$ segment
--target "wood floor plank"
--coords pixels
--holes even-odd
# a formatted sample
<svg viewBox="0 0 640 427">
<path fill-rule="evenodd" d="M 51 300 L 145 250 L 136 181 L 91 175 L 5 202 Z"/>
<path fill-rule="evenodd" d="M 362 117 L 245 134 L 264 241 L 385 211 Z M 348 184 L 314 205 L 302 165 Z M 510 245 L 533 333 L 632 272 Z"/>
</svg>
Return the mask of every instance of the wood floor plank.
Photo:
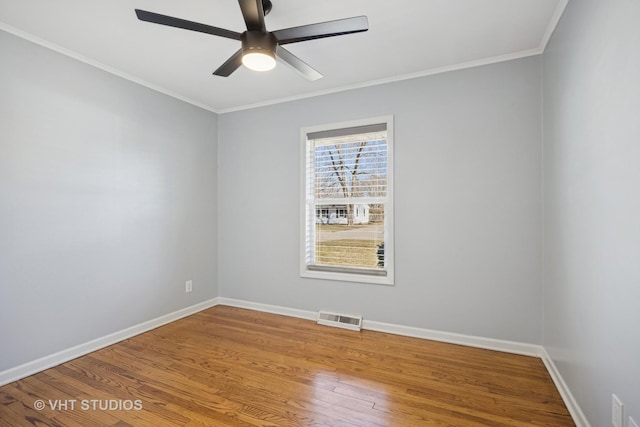
<svg viewBox="0 0 640 427">
<path fill-rule="evenodd" d="M 197 426 L 378 426 L 491 427 L 534 426 L 564 427 L 575 426 L 541 359 L 370 331 L 357 332 L 321 326 L 306 320 L 224 306 L 217 306 L 0 388 L 0 426 L 42 425 L 63 426 L 87 425 L 132 426 L 192 425 Z M 52 408 L 50 404 L 38 410 L 34 402 L 39 399 L 46 402 L 57 400 L 100 401 L 106 406 L 87 409 Z M 107 402 L 141 401 L 140 409 L 107 408 Z"/>
</svg>

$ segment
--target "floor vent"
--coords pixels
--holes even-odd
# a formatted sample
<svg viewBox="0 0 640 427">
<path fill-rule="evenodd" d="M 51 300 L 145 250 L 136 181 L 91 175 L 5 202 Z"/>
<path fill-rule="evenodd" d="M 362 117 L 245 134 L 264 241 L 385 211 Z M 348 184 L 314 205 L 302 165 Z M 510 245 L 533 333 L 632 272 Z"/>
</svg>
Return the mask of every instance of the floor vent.
<svg viewBox="0 0 640 427">
<path fill-rule="evenodd" d="M 328 312 L 320 311 L 318 315 L 317 323 L 319 324 L 336 327 L 359 331 L 361 330 L 362 322 L 362 316 L 357 316 L 340 314 Z"/>
</svg>

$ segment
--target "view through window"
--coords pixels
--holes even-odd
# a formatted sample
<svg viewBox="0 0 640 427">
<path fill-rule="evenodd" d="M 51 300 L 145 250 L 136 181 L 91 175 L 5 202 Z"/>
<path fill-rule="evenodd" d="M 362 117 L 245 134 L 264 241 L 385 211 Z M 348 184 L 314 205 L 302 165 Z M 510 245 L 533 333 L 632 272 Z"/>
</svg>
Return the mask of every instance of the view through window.
<svg viewBox="0 0 640 427">
<path fill-rule="evenodd" d="M 304 256 L 303 275 L 326 278 L 391 283 L 392 260 L 391 223 L 391 170 L 390 117 L 371 121 L 354 123 L 345 127 L 330 127 L 303 131 L 306 144 L 304 166 Z"/>
</svg>

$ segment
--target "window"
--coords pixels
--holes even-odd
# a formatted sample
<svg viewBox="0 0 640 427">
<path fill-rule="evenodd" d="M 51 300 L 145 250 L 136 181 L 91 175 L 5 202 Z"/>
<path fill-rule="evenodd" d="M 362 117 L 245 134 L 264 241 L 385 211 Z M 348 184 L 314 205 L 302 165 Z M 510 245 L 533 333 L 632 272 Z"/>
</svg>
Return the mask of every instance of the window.
<svg viewBox="0 0 640 427">
<path fill-rule="evenodd" d="M 350 122 L 302 129 L 302 167 L 301 188 L 303 205 L 301 209 L 301 276 L 306 277 L 383 284 L 393 284 L 393 224 L 392 184 L 393 124 L 391 116 Z"/>
</svg>

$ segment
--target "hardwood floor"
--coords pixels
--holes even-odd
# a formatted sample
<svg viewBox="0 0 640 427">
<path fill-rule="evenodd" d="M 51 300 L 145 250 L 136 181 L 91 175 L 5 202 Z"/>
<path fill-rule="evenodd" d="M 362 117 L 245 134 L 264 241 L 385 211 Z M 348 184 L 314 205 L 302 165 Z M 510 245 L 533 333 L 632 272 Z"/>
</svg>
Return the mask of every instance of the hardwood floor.
<svg viewBox="0 0 640 427">
<path fill-rule="evenodd" d="M 575 426 L 540 359 L 368 331 L 356 332 L 316 325 L 310 321 L 223 306 L 212 308 L 10 384 L 0 387 L 0 426 L 40 425 L 85 426 L 102 425 L 125 426 L 169 426 L 176 425 L 233 426 Z"/>
</svg>

